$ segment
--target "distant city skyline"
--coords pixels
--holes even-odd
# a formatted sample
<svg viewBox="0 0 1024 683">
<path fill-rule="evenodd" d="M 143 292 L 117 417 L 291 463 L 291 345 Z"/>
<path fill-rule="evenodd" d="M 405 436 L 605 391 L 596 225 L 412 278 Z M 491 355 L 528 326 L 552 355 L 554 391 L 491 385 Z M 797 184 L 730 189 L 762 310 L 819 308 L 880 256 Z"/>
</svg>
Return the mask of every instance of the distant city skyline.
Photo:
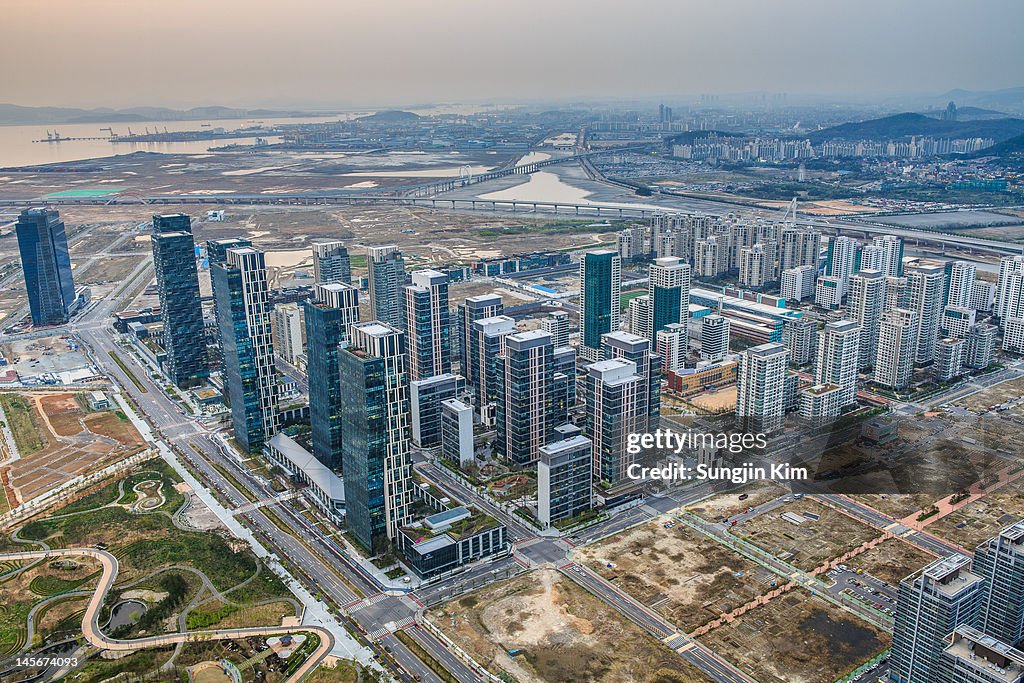
<svg viewBox="0 0 1024 683">
<path fill-rule="evenodd" d="M 0 75 L 0 100 L 26 106 L 118 107 L 146 105 L 183 107 L 208 105 L 284 107 L 381 106 L 422 102 L 548 100 L 767 92 L 857 97 L 944 93 L 952 89 L 987 90 L 1019 86 L 1024 60 L 1015 31 L 1024 21 L 1024 5 L 1013 0 L 993 0 L 981 6 L 947 0 L 888 2 L 828 3 L 798 0 L 678 3 L 650 0 L 627 3 L 523 0 L 510 6 L 457 0 L 429 3 L 398 0 L 384 4 L 298 0 L 288 3 L 183 0 L 170 6 L 152 1 L 87 0 L 59 5 L 21 0 L 0 0 L 9 30 L 0 46 L 0 61 L 18 66 Z"/>
</svg>

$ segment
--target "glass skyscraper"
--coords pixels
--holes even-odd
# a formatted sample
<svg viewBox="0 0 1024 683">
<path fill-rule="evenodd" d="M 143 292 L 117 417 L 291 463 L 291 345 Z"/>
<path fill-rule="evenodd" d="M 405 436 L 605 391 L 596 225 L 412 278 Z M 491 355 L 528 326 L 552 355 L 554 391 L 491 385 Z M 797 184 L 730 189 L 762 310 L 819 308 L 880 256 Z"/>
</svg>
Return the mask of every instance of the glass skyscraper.
<svg viewBox="0 0 1024 683">
<path fill-rule="evenodd" d="M 339 352 L 339 369 L 343 416 L 342 441 L 346 514 L 350 531 L 359 544 L 375 555 L 383 553 L 396 541 L 399 529 L 408 522 L 411 508 L 409 442 L 409 388 L 405 370 L 403 333 L 392 326 L 376 321 L 352 324 L 350 344 Z"/>
<path fill-rule="evenodd" d="M 309 382 L 309 396 L 313 454 L 322 463 L 336 472 L 343 473 L 342 438 L 342 407 L 343 397 L 340 386 L 338 361 L 341 343 L 348 341 L 349 326 L 358 321 L 358 290 L 350 285 L 337 283 L 315 286 L 315 299 L 304 302 L 304 308 L 307 344 L 307 375 L 314 380 Z"/>
<path fill-rule="evenodd" d="M 229 397 L 235 437 L 241 447 L 249 452 L 260 452 L 266 441 L 276 433 L 278 420 L 277 407 L 277 388 L 265 263 L 263 252 L 247 247 L 226 249 L 225 262 L 212 266 L 211 273 L 217 298 L 218 325 L 223 359 L 225 392 Z"/>
<path fill-rule="evenodd" d="M 601 349 L 601 335 L 618 330 L 620 309 L 621 259 L 617 251 L 609 250 L 596 250 L 584 254 L 580 264 L 581 354 L 587 360 L 595 361 L 600 359 Z"/>
<path fill-rule="evenodd" d="M 16 231 L 33 326 L 57 325 L 67 322 L 75 302 L 75 291 L 65 227 L 56 210 L 43 208 L 31 208 L 21 212 L 16 227 Z"/>
<path fill-rule="evenodd" d="M 202 310 L 190 217 L 184 213 L 153 216 L 151 242 L 163 324 L 163 345 L 167 355 L 165 371 L 173 383 L 182 388 L 197 386 L 209 375 Z"/>
</svg>

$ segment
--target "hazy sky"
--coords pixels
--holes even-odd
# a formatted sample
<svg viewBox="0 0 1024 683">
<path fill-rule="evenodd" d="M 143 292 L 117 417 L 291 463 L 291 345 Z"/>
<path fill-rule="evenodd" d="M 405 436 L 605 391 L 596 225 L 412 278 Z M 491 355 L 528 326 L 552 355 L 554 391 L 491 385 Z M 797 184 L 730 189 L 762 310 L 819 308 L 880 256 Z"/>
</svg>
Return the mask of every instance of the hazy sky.
<svg viewBox="0 0 1024 683">
<path fill-rule="evenodd" d="M 1023 0 L 359 0 L 0 0 L 0 101 L 28 105 L 113 106 L 150 105 L 343 105 L 562 98 L 655 96 L 762 91 L 798 93 L 940 93 L 952 88 L 987 89 L 1024 85 Z"/>
</svg>

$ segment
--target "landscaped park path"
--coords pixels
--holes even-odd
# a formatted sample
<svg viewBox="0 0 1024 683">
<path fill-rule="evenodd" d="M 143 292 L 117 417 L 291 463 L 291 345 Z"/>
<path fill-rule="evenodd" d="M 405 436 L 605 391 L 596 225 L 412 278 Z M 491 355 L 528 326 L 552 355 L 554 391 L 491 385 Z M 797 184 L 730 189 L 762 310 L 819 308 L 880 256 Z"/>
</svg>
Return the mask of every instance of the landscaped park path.
<svg viewBox="0 0 1024 683">
<path fill-rule="evenodd" d="M 149 647 L 169 645 L 188 642 L 282 635 L 303 631 L 317 634 L 320 639 L 319 646 L 298 668 L 289 679 L 288 683 L 298 682 L 315 669 L 334 647 L 334 636 L 328 631 L 319 627 L 305 626 L 291 628 L 275 627 L 265 627 L 195 631 L 146 637 L 132 640 L 112 639 L 103 634 L 98 626 L 99 612 L 107 593 L 114 583 L 119 569 L 118 559 L 108 552 L 93 548 L 72 548 L 68 549 L 42 550 L 0 554 L 0 562 L 15 561 L 27 561 L 86 556 L 97 560 L 101 563 L 103 574 L 85 612 L 82 624 L 83 635 L 90 644 L 98 648 L 116 651 L 133 651 Z"/>
</svg>

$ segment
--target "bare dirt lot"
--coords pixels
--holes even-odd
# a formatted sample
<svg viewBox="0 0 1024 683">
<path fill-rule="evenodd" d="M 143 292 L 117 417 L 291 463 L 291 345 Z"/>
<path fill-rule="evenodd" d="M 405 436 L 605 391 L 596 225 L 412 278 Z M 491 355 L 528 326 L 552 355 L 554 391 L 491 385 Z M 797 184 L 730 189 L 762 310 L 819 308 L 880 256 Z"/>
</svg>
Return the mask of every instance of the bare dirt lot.
<svg viewBox="0 0 1024 683">
<path fill-rule="evenodd" d="M 894 586 L 903 578 L 931 562 L 935 557 L 899 539 L 888 539 L 850 559 L 845 564 L 854 569 L 863 569 L 865 573 L 869 574 Z"/>
<path fill-rule="evenodd" d="M 709 521 L 724 519 L 743 512 L 751 507 L 756 507 L 789 493 L 788 489 L 769 480 L 761 480 L 746 485 L 733 491 L 717 494 L 699 501 L 688 507 L 688 510 Z"/>
<path fill-rule="evenodd" d="M 800 499 L 753 518 L 732 529 L 734 534 L 751 542 L 804 571 L 810 571 L 880 535 L 876 530 L 859 522 L 844 514 L 809 499 Z M 798 525 L 782 517 L 786 512 L 797 515 L 805 520 Z"/>
<path fill-rule="evenodd" d="M 929 524 L 926 528 L 928 532 L 957 543 L 971 551 L 983 541 L 995 535 L 1004 528 L 1024 518 L 1024 479 L 1017 480 Z"/>
<path fill-rule="evenodd" d="M 554 570 L 540 570 L 510 581 L 498 583 L 429 611 L 430 618 L 479 662 L 496 674 L 506 671 L 522 683 L 543 683 L 553 681 L 667 683 L 695 683 L 709 680 L 697 669 L 569 579 Z M 508 650 L 520 650 L 514 657 L 509 655 Z"/>
<path fill-rule="evenodd" d="M 830 683 L 874 656 L 888 645 L 889 636 L 880 630 L 854 617 L 837 607 L 798 588 L 743 615 L 733 622 L 713 630 L 698 640 L 762 683 Z"/>
<path fill-rule="evenodd" d="M 668 529 L 659 523 L 651 523 L 618 534 L 596 544 L 579 548 L 575 556 L 638 600 L 658 611 L 682 630 L 689 631 L 734 609 L 767 591 L 774 577 L 749 560 L 716 542 L 681 524 Z"/>
<path fill-rule="evenodd" d="M 127 418 L 115 411 L 88 412 L 82 399 L 70 393 L 39 392 L 32 394 L 20 394 L 24 408 L 15 439 L 27 444 L 33 437 L 40 446 L 37 450 L 22 449 L 21 458 L 0 468 L 8 499 L 17 504 L 33 498 L 73 477 L 99 468 L 118 458 L 126 457 L 146 446 L 142 437 Z"/>
</svg>

